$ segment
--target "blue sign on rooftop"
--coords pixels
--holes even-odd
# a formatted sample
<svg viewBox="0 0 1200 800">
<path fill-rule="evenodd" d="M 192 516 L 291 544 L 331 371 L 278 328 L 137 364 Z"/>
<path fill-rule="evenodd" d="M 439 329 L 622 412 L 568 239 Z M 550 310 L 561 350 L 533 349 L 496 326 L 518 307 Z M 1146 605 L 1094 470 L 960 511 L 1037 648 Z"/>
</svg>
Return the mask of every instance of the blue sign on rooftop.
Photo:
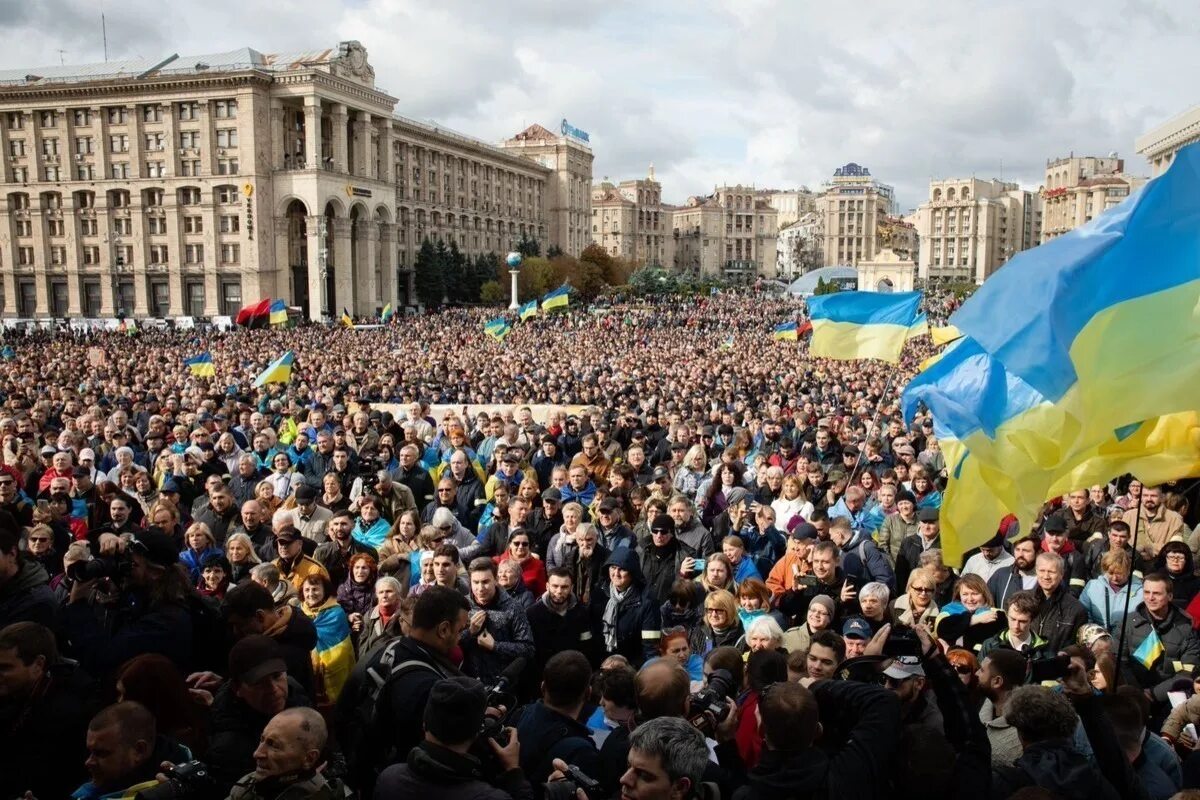
<svg viewBox="0 0 1200 800">
<path fill-rule="evenodd" d="M 590 136 L 586 131 L 576 128 L 570 125 L 565 117 L 561 123 L 561 133 L 565 136 L 570 136 L 578 139 L 584 142 L 590 142 Z"/>
</svg>

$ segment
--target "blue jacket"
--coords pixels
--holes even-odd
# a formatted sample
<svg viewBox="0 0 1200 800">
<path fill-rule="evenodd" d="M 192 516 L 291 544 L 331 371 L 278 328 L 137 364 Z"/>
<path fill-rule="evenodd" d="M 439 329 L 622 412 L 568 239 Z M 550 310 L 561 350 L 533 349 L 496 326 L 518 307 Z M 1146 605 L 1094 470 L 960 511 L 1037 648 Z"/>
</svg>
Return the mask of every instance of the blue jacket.
<svg viewBox="0 0 1200 800">
<path fill-rule="evenodd" d="M 616 648 L 609 649 L 605 638 L 603 619 L 612 588 L 607 580 L 596 590 L 591 603 L 593 637 L 599 644 L 598 651 L 604 656 L 618 654 L 624 655 L 636 668 L 657 655 L 659 640 L 661 636 L 661 620 L 658 604 L 647 587 L 638 560 L 636 550 L 623 546 L 611 554 L 605 564 L 605 572 L 609 566 L 617 566 L 633 575 L 633 582 L 629 594 L 619 607 L 616 617 Z"/>
<path fill-rule="evenodd" d="M 363 521 L 360 517 L 356 522 L 352 532 L 353 539 L 376 549 L 380 547 L 386 539 L 391 526 L 381 517 L 368 527 L 363 529 Z"/>
<path fill-rule="evenodd" d="M 1118 593 L 1114 591 L 1106 577 L 1102 575 L 1088 581 L 1085 585 L 1079 599 L 1087 613 L 1090 622 L 1101 625 L 1112 634 L 1119 632 L 1126 608 L 1131 611 L 1137 608 L 1142 601 L 1142 582 L 1136 578 L 1132 578 Z M 1132 597 L 1129 596 L 1132 589 Z"/>
<path fill-rule="evenodd" d="M 197 554 L 190 547 L 180 552 L 180 561 L 184 567 L 188 569 L 193 585 L 201 578 L 201 565 L 205 557 L 210 554 L 223 555 L 223 551 L 220 548 L 210 547 L 205 548 L 205 550 Z"/>
<path fill-rule="evenodd" d="M 761 535 L 754 526 L 749 526 L 737 534 L 743 541 L 746 547 L 747 558 L 751 559 L 761 577 L 765 579 L 779 559 L 786 553 L 786 540 L 782 533 L 772 525 Z"/>
<path fill-rule="evenodd" d="M 563 503 L 572 502 L 579 503 L 585 510 L 585 514 L 595 497 L 596 491 L 596 485 L 589 479 L 587 485 L 581 490 L 577 491 L 573 489 L 569 483 L 565 484 L 560 490 Z"/>
</svg>

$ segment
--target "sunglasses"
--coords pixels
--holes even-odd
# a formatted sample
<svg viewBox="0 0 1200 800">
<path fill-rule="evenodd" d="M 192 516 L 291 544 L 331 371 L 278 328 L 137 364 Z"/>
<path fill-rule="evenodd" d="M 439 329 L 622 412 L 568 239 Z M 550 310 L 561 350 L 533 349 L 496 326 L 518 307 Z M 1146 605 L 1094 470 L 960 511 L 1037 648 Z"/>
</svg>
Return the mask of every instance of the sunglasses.
<svg viewBox="0 0 1200 800">
<path fill-rule="evenodd" d="M 957 674 L 962 675 L 968 675 L 973 674 L 975 670 L 971 666 L 963 664 L 965 665 L 954 665 L 954 669 Z"/>
<path fill-rule="evenodd" d="M 515 548 L 519 548 L 526 549 L 530 547 L 529 542 L 514 541 L 509 544 Z"/>
<path fill-rule="evenodd" d="M 49 537 L 28 537 L 28 542 L 34 543 L 35 542 L 47 542 L 51 541 Z"/>
<path fill-rule="evenodd" d="M 708 615 L 727 615 L 727 611 L 725 609 L 717 608 L 706 608 L 704 612 Z"/>
<path fill-rule="evenodd" d="M 919 593 L 931 593 L 935 590 L 931 587 L 923 587 L 913 586 L 912 590 Z"/>
</svg>

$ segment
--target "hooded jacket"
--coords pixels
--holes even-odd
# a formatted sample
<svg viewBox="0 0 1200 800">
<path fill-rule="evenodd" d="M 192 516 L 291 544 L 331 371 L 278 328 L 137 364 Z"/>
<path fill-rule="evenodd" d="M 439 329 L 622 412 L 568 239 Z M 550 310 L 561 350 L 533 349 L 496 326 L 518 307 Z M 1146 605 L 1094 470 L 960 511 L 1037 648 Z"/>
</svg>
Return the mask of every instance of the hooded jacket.
<svg viewBox="0 0 1200 800">
<path fill-rule="evenodd" d="M 849 575 L 857 578 L 863 583 L 875 581 L 884 583 L 893 594 L 896 590 L 896 577 L 888 560 L 869 535 L 856 530 L 851 538 L 841 549 L 841 567 Z"/>
<path fill-rule="evenodd" d="M 478 678 L 486 684 L 498 676 L 507 665 L 518 658 L 532 659 L 535 651 L 533 636 L 524 610 L 505 590 L 497 585 L 495 596 L 487 606 L 480 606 L 472 593 L 469 597 L 471 607 L 470 616 L 481 610 L 488 616 L 483 629 L 490 633 L 495 642 L 494 649 L 489 651 L 479 646 L 476 635 L 472 634 L 469 627 L 463 631 L 459 640 L 464 652 L 463 672 Z"/>
<path fill-rule="evenodd" d="M 612 589 L 611 584 L 606 581 L 594 594 L 591 604 L 593 636 L 598 643 L 597 650 L 605 656 L 617 654 L 624 655 L 634 666 L 640 666 L 645 660 L 657 656 L 658 643 L 661 636 L 661 623 L 657 603 L 652 592 L 647 586 L 638 561 L 636 551 L 630 548 L 620 548 L 608 557 L 604 567 L 616 566 L 630 573 L 633 579 L 627 595 L 617 610 L 615 623 L 617 643 L 615 649 L 610 650 L 605 643 L 603 619 Z"/>
<path fill-rule="evenodd" d="M 653 593 L 656 600 L 661 602 L 668 598 L 673 584 L 680 575 L 680 570 L 684 560 L 689 556 L 676 538 L 672 535 L 670 543 L 662 547 L 658 547 L 651 543 L 646 546 L 641 558 L 641 565 L 647 586 Z"/>
<path fill-rule="evenodd" d="M 0 629 L 16 622 L 28 621 L 40 624 L 53 630 L 57 628 L 58 605 L 53 592 L 49 587 L 49 577 L 44 568 L 33 559 L 21 558 L 17 573 L 0 587 Z"/>
</svg>

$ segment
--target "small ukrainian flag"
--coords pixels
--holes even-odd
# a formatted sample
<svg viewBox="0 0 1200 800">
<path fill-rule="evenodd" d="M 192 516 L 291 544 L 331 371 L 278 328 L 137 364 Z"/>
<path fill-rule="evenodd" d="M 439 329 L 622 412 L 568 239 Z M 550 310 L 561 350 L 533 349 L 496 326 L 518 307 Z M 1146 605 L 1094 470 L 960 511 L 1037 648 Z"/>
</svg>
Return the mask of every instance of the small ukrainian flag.
<svg viewBox="0 0 1200 800">
<path fill-rule="evenodd" d="M 210 352 L 204 352 L 185 360 L 184 364 L 190 371 L 192 375 L 199 377 L 215 377 L 215 369 Z"/>
<path fill-rule="evenodd" d="M 344 326 L 348 328 L 354 328 L 355 326 L 352 318 L 347 310 L 344 308 L 340 319 L 340 323 Z"/>
<path fill-rule="evenodd" d="M 491 320 L 484 325 L 484 332 L 498 341 L 502 341 L 508 334 L 511 330 L 511 326 L 506 318 L 502 317 Z"/>
<path fill-rule="evenodd" d="M 380 319 L 383 324 L 387 324 L 395 314 L 392 304 L 390 302 L 383 308 Z"/>
<path fill-rule="evenodd" d="M 564 285 L 542 297 L 541 305 L 543 311 L 548 311 L 557 308 L 567 308 L 569 304 L 569 286 Z"/>
<path fill-rule="evenodd" d="M 1147 669 L 1151 669 L 1154 663 L 1165 653 L 1165 649 L 1155 629 L 1152 627 L 1149 634 L 1133 653 L 1133 658 Z"/>
<path fill-rule="evenodd" d="M 772 337 L 777 340 L 781 340 L 798 341 L 798 330 L 796 322 L 792 321 L 779 324 L 774 327 Z"/>
<path fill-rule="evenodd" d="M 287 320 L 287 316 L 286 305 L 283 299 L 276 299 L 271 303 L 270 308 L 269 322 L 271 325 L 286 324 Z"/>
<path fill-rule="evenodd" d="M 520 320 L 523 321 L 536 316 L 538 312 L 538 304 L 536 299 L 533 299 L 519 307 L 518 311 Z"/>
<path fill-rule="evenodd" d="M 270 383 L 286 383 L 290 381 L 294 359 L 294 352 L 289 350 L 278 359 L 270 364 L 253 382 L 253 387 L 257 388 Z"/>
</svg>

